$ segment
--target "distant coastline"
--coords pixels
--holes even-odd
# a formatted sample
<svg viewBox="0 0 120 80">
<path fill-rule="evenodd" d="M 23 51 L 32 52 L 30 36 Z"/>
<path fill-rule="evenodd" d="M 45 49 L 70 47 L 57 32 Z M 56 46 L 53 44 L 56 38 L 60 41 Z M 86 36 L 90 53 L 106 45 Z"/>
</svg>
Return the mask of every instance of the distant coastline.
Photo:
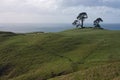
<svg viewBox="0 0 120 80">
<path fill-rule="evenodd" d="M 18 33 L 22 33 L 37 32 L 59 32 L 64 30 L 76 28 L 73 26 L 71 25 L 73 24 L 66 24 L 68 23 L 64 24 L 66 23 L 61 24 L 63 23 L 59 24 L 46 24 L 32 23 L 21 23 L 15 24 L 17 23 L 13 24 L 14 23 L 10 24 L 11 23 L 7 24 L 3 23 L 5 24 L 0 24 L 0 31 L 6 31 Z M 120 30 L 120 24 L 118 23 L 116 24 L 101 24 L 102 27 L 109 30 Z M 85 26 L 89 26 L 87 27 L 94 26 L 91 24 L 85 24 Z"/>
</svg>

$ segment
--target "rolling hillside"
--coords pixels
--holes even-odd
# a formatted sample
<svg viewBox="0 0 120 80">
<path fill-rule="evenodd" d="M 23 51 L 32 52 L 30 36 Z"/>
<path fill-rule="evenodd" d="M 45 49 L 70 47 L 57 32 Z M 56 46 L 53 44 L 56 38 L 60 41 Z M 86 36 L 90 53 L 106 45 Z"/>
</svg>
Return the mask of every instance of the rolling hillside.
<svg viewBox="0 0 120 80">
<path fill-rule="evenodd" d="M 97 29 L 71 29 L 73 30 L 62 31 L 64 32 L 50 33 L 35 33 L 17 34 L 9 32 L 0 32 L 0 80 L 120 80 L 120 31 L 101 30 Z"/>
</svg>

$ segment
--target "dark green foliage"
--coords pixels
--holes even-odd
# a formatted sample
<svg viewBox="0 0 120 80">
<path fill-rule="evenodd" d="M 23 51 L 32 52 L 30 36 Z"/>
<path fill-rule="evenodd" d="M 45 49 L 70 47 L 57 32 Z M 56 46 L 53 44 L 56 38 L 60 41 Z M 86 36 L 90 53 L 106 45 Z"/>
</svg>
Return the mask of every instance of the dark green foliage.
<svg viewBox="0 0 120 80">
<path fill-rule="evenodd" d="M 85 28 L 83 27 L 84 23 L 83 25 L 84 20 L 88 18 L 87 13 L 85 12 L 80 13 L 77 17 L 77 19 L 81 21 L 81 28 Z"/>
<path fill-rule="evenodd" d="M 75 20 L 72 24 L 76 26 L 77 29 L 80 25 L 80 22 L 77 20 Z"/>
<path fill-rule="evenodd" d="M 101 28 L 100 24 L 98 23 L 103 22 L 102 18 L 97 18 L 94 22 L 95 29 L 96 28 Z"/>
<path fill-rule="evenodd" d="M 84 23 L 83 25 L 84 20 L 88 18 L 87 13 L 85 12 L 80 13 L 77 17 L 77 21 L 76 19 L 72 24 L 76 26 L 77 29 L 80 25 L 82 29 L 83 28 L 85 27 L 83 27 Z"/>
</svg>

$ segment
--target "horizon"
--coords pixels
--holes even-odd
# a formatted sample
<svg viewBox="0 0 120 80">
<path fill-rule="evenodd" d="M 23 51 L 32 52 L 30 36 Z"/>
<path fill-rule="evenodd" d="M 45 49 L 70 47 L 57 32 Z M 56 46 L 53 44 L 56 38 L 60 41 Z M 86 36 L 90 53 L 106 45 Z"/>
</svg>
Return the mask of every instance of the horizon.
<svg viewBox="0 0 120 80">
<path fill-rule="evenodd" d="M 22 23 L 14 24 L 16 23 L 12 24 L 10 23 L 8 24 L 0 24 L 0 31 L 11 32 L 18 33 L 22 33 L 37 32 L 42 32 L 40 31 L 45 32 L 60 32 L 65 30 L 74 29 L 77 27 L 75 26 L 74 26 L 71 24 L 57 24 L 55 23 L 51 24 L 53 23 L 47 24 L 43 24 L 37 23 L 39 24 L 32 23 L 34 24 L 25 23 L 27 24 L 24 23 L 20 24 Z M 120 26 L 119 28 L 120 24 L 101 24 L 102 28 L 109 30 L 120 30 Z M 94 27 L 93 24 L 89 23 L 91 24 L 87 24 L 87 23 L 83 26 L 88 27 Z"/>
</svg>

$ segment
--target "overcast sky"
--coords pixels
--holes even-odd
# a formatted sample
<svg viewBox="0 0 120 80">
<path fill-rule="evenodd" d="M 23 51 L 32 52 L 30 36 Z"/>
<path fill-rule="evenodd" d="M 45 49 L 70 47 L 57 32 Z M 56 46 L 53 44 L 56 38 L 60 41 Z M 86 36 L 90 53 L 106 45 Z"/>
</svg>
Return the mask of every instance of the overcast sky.
<svg viewBox="0 0 120 80">
<path fill-rule="evenodd" d="M 120 23 L 120 0 L 0 0 L 0 23 L 69 23 L 73 22 L 73 21 L 80 12 L 87 12 L 89 18 L 85 21 L 88 23 L 92 23 L 92 21 L 98 17 L 104 18 L 103 19 L 105 24 L 106 23 Z"/>
</svg>

